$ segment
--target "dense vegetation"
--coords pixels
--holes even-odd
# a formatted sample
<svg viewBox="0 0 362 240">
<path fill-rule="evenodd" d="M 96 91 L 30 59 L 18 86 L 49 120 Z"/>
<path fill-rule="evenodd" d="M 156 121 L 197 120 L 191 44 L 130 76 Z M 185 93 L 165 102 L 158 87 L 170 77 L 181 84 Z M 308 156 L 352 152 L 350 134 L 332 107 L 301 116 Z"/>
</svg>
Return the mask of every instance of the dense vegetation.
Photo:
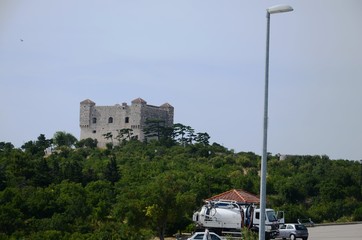
<svg viewBox="0 0 362 240">
<path fill-rule="evenodd" d="M 57 132 L 52 139 L 46 139 L 44 135 L 40 135 L 37 140 L 28 142 L 18 149 L 10 143 L 0 142 L 0 239 L 46 239 L 150 239 L 155 236 L 162 238 L 166 235 L 171 235 L 183 230 L 190 231 L 192 226 L 192 213 L 202 205 L 202 200 L 211 196 L 234 188 L 248 191 L 255 194 L 259 193 L 259 182 L 260 156 L 250 152 L 236 153 L 216 143 L 210 145 L 208 141 L 209 137 L 207 133 L 194 133 L 192 128 L 177 124 L 174 129 L 168 129 L 166 134 L 157 134 L 158 141 L 140 142 L 136 140 L 121 141 L 104 149 L 96 149 L 96 141 L 89 139 L 78 141 L 70 134 L 63 132 Z M 268 157 L 268 175 L 267 179 L 268 207 L 285 210 L 287 222 L 294 222 L 299 218 L 312 218 L 314 222 L 362 220 L 361 169 L 360 163 L 344 160 L 331 160 L 326 156 L 290 156 L 282 162 L 277 155 Z M 54 151 L 49 155 L 44 155 L 44 148 L 53 147 Z"/>
</svg>

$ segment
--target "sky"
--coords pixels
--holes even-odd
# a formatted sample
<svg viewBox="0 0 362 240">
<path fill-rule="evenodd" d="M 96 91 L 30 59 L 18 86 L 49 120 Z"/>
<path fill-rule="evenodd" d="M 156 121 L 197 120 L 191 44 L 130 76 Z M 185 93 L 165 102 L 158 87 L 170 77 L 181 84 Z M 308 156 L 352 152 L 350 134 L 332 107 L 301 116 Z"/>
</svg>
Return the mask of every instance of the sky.
<svg viewBox="0 0 362 240">
<path fill-rule="evenodd" d="M 266 37 L 266 9 L 277 4 L 288 4 L 295 9 L 291 12 L 271 15 L 269 81 L 268 152 L 275 154 L 312 155 L 326 155 L 333 159 L 362 160 L 362 0 L 286 0 L 282 1 L 266 0 L 251 1 L 243 0 L 23 0 L 0 0 L 0 142 L 10 142 L 18 147 L 28 141 L 35 141 L 41 133 L 51 139 L 56 131 L 64 131 L 80 138 L 79 115 L 79 103 L 88 98 L 100 106 L 128 103 L 141 96 L 148 104 L 158 106 L 167 102 L 175 108 L 174 122 L 190 126 L 197 132 L 206 132 L 211 136 L 210 140 L 236 152 L 249 151 L 262 155 Z"/>
</svg>

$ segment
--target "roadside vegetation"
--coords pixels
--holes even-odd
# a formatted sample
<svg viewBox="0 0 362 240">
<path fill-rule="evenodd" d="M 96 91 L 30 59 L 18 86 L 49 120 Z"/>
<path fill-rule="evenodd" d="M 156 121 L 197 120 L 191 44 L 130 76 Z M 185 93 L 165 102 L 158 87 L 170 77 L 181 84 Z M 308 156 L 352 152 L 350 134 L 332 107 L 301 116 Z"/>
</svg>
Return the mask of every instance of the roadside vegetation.
<svg viewBox="0 0 362 240">
<path fill-rule="evenodd" d="M 119 132 L 126 133 L 127 141 L 121 137 L 113 144 L 109 144 L 106 149 L 97 149 L 95 140 L 87 139 L 80 141 L 67 132 L 58 132 L 49 140 L 42 133 L 37 140 L 27 142 L 20 148 L 15 148 L 10 142 L 0 142 L 0 239 L 102 239 L 147 240 L 157 236 L 161 239 L 182 231 L 192 232 L 192 213 L 199 209 L 204 199 L 231 189 L 241 189 L 257 195 L 259 191 L 259 182 L 260 156 L 250 152 L 236 152 L 216 143 L 209 144 L 209 135 L 205 133 L 195 133 L 192 128 L 181 124 L 175 124 L 174 128 L 166 129 L 156 124 L 146 130 L 150 137 L 147 141 L 141 142 L 132 138 L 128 130 Z M 344 160 L 331 160 L 326 156 L 289 156 L 284 160 L 280 160 L 279 156 L 270 154 L 268 160 L 267 193 L 267 206 L 279 210 L 285 210 L 286 222 L 295 222 L 299 219 L 311 218 L 315 222 L 362 221 L 361 166 L 359 162 Z M 52 153 L 48 155 L 43 151 L 52 147 Z"/>
</svg>

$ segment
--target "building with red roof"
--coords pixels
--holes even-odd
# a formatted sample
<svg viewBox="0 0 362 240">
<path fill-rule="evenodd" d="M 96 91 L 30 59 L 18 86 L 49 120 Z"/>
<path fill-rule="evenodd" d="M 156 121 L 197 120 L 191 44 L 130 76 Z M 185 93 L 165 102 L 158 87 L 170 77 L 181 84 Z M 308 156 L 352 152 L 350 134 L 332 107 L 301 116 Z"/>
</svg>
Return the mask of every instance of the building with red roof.
<svg viewBox="0 0 362 240">
<path fill-rule="evenodd" d="M 206 201 L 220 201 L 224 200 L 230 201 L 234 201 L 238 203 L 258 204 L 261 202 L 260 201 L 259 197 L 248 192 L 240 189 L 233 189 L 220 194 L 219 194 L 205 200 Z"/>
</svg>

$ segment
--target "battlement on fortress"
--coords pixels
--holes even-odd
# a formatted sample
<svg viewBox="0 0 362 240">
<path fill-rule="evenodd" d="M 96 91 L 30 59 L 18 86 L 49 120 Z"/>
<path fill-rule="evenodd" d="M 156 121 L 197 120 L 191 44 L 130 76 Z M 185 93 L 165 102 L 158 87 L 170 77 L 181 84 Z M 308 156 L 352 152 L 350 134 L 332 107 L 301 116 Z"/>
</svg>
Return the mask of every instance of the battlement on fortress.
<svg viewBox="0 0 362 240">
<path fill-rule="evenodd" d="M 99 147 L 105 147 L 107 143 L 113 142 L 115 137 L 118 135 L 118 131 L 124 129 L 132 129 L 133 137 L 143 141 L 145 137 L 143 131 L 147 120 L 155 119 L 164 121 L 166 126 L 172 127 L 174 116 L 174 107 L 168 103 L 165 103 L 159 106 L 148 105 L 146 101 L 141 98 L 137 98 L 132 100 L 130 106 L 126 103 L 118 104 L 111 106 L 97 106 L 96 103 L 89 99 L 80 102 L 80 118 L 79 122 L 81 131 L 80 134 L 80 140 L 88 138 L 97 139 Z M 113 137 L 105 138 L 105 134 L 112 136 Z"/>
</svg>

